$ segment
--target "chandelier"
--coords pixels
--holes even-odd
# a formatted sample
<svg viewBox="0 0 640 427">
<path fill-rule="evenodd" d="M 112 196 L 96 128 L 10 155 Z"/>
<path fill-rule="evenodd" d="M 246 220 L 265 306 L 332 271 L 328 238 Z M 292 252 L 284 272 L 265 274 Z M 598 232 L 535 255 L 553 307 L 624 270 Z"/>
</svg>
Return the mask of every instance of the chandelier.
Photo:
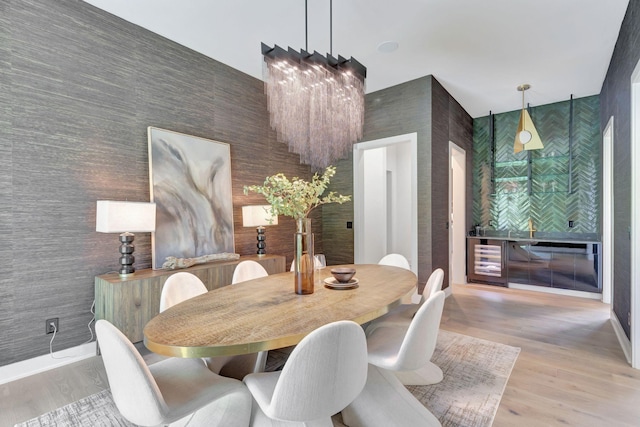
<svg viewBox="0 0 640 427">
<path fill-rule="evenodd" d="M 362 138 L 364 119 L 364 100 L 366 68 L 353 58 L 346 59 L 341 56 L 332 57 L 332 34 L 330 52 L 326 57 L 317 52 L 309 53 L 306 39 L 305 49 L 298 52 L 291 48 L 286 50 L 276 45 L 272 48 L 262 43 L 262 53 L 264 57 L 263 72 L 271 127 L 275 129 L 279 140 L 287 144 L 290 151 L 299 154 L 301 163 L 310 165 L 315 170 L 324 169 L 338 159 L 346 157 L 351 150 L 353 142 Z M 307 4 L 305 0 L 305 16 L 307 13 Z M 332 22 L 332 1 L 330 12 Z"/>
</svg>

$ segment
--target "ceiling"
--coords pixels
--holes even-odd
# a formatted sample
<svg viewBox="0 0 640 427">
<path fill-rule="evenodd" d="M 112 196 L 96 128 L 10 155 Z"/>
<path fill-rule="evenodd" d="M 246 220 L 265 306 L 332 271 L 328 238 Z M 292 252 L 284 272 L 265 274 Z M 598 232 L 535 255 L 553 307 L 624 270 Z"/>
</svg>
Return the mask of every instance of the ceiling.
<svg viewBox="0 0 640 427">
<path fill-rule="evenodd" d="M 366 89 L 369 93 L 431 74 L 441 83 L 473 118 L 519 109 L 523 100 L 517 86 L 526 82 L 532 86 L 526 93 L 526 102 L 536 106 L 569 99 L 572 94 L 576 98 L 599 94 L 629 0 L 337 0 L 333 3 L 333 55 L 352 56 L 367 67 Z M 257 78 L 262 79 L 262 59 L 259 42 L 299 50 L 305 47 L 305 1 L 298 0 L 84 0 L 91 4 Z M 308 0 L 308 48 L 326 54 L 330 49 L 330 0 Z M 396 41 L 400 47 L 392 53 L 380 52 L 377 48 L 383 41 Z"/>
</svg>

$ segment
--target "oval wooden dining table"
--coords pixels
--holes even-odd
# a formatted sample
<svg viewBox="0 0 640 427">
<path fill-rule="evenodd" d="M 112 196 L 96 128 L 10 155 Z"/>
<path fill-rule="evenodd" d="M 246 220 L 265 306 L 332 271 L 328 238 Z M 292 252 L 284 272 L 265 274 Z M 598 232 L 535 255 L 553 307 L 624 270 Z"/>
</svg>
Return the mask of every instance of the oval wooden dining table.
<svg viewBox="0 0 640 427">
<path fill-rule="evenodd" d="M 359 286 L 353 289 L 337 290 L 324 287 L 324 278 L 331 278 L 330 270 L 333 266 L 322 269 L 316 281 L 314 294 L 298 295 L 294 292 L 294 278 L 292 272 L 280 273 L 216 289 L 178 304 L 161 313 L 148 322 L 144 329 L 144 343 L 149 350 L 162 355 L 177 357 L 207 357 L 253 353 L 295 345 L 305 336 L 322 325 L 341 320 L 350 320 L 363 324 L 384 314 L 400 303 L 402 299 L 416 289 L 417 277 L 410 271 L 392 266 L 357 264 L 340 267 L 355 267 Z"/>
</svg>

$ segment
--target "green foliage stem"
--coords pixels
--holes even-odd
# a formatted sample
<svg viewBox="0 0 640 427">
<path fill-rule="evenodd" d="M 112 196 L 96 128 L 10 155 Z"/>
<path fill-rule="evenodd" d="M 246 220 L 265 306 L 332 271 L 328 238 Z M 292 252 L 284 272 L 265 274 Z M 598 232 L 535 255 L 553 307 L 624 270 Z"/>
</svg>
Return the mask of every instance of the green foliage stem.
<svg viewBox="0 0 640 427">
<path fill-rule="evenodd" d="M 306 181 L 294 176 L 290 181 L 282 172 L 266 178 L 263 185 L 244 186 L 244 195 L 248 194 L 250 191 L 264 195 L 265 199 L 271 206 L 272 216 L 282 215 L 291 217 L 297 220 L 306 218 L 311 211 L 321 205 L 331 203 L 341 204 L 351 200 L 351 196 L 345 196 L 330 192 L 325 196 L 321 197 L 336 172 L 335 166 L 328 166 L 320 177 L 316 172 L 311 181 Z"/>
</svg>

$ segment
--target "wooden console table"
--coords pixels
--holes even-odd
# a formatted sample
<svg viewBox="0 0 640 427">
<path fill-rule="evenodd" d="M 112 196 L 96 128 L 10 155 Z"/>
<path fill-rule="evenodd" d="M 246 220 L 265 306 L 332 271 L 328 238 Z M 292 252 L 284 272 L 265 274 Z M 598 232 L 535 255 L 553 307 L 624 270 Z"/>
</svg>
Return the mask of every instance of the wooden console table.
<svg viewBox="0 0 640 427">
<path fill-rule="evenodd" d="M 260 256 L 241 256 L 239 260 L 226 260 L 196 265 L 185 269 L 169 270 L 155 270 L 149 269 L 139 270 L 129 277 L 122 278 L 116 273 L 111 273 L 95 277 L 95 319 L 106 319 L 117 327 L 134 343 L 143 341 L 143 329 L 148 321 L 159 313 L 160 297 L 163 285 L 168 277 L 177 272 L 188 272 L 198 276 L 209 290 L 220 288 L 230 284 L 235 267 L 242 260 L 254 260 L 263 265 L 269 274 L 274 274 L 286 271 L 285 262 L 285 257 L 280 255 L 268 255 Z"/>
</svg>

